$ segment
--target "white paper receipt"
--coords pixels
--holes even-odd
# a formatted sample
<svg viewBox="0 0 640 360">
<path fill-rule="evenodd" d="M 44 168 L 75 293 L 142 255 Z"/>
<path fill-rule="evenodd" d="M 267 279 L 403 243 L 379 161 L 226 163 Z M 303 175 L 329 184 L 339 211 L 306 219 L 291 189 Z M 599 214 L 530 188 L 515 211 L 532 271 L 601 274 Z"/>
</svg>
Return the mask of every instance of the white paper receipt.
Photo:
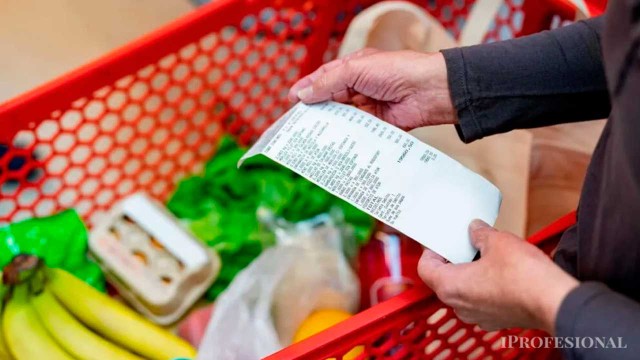
<svg viewBox="0 0 640 360">
<path fill-rule="evenodd" d="M 355 107 L 333 102 L 312 105 L 297 104 L 271 126 L 239 162 L 239 167 L 244 159 L 259 154 L 263 154 L 301 175 L 333 194 L 345 200 L 383 222 L 397 229 L 454 263 L 470 262 L 478 252 L 471 244 L 467 227 L 475 217 L 494 225 L 501 202 L 501 192 L 491 183 L 438 150 L 423 143 L 411 135 Z"/>
</svg>

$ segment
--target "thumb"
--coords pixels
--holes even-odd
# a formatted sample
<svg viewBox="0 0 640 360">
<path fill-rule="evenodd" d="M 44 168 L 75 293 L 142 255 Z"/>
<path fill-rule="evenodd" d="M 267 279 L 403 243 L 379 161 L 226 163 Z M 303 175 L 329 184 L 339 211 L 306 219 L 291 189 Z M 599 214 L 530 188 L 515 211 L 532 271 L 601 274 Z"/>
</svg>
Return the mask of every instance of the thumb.
<svg viewBox="0 0 640 360">
<path fill-rule="evenodd" d="M 485 222 L 479 219 L 475 219 L 470 223 L 469 228 L 469 234 L 471 239 L 472 245 L 476 248 L 482 253 L 486 248 L 493 234 L 495 234 L 499 232 Z"/>
<path fill-rule="evenodd" d="M 442 273 L 445 272 L 449 265 L 444 258 L 437 254 L 431 250 L 425 248 L 418 264 L 418 274 L 428 287 L 432 289 L 437 288 L 442 278 Z"/>
</svg>

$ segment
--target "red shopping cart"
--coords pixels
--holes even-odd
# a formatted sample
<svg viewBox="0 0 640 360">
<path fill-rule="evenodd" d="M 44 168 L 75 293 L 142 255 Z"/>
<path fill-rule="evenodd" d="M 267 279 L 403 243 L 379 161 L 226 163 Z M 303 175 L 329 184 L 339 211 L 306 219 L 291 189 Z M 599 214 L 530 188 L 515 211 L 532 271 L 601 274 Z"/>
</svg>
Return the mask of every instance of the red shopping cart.
<svg viewBox="0 0 640 360">
<path fill-rule="evenodd" d="M 270 360 L 335 359 L 462 359 L 550 359 L 561 358 L 555 349 L 513 349 L 504 346 L 503 341 L 509 334 L 523 337 L 542 336 L 547 335 L 541 331 L 512 329 L 494 332 L 486 332 L 473 325 L 466 324 L 457 319 L 452 310 L 440 303 L 428 288 L 417 288 L 406 292 L 361 313 L 348 320 L 304 341 L 289 347 L 265 359 Z M 575 212 L 565 216 L 529 238 L 530 242 L 548 251 L 554 248 L 559 235 L 575 223 Z M 352 351 L 358 356 L 344 357 L 356 346 L 365 351 Z"/>
<path fill-rule="evenodd" d="M 243 143 L 250 143 L 274 120 L 288 108 L 287 91 L 296 79 L 312 70 L 334 54 L 349 21 L 358 12 L 376 1 L 286 0 L 217 0 L 167 26 L 64 76 L 0 106 L 0 224 L 34 216 L 44 216 L 67 207 L 75 207 L 91 226 L 116 201 L 141 189 L 161 200 L 166 199 L 179 179 L 200 169 L 214 151 L 216 142 L 225 133 L 233 134 Z M 311 359 L 338 358 L 356 345 L 365 345 L 359 359 L 479 358 L 490 357 L 518 358 L 526 356 L 547 357 L 549 352 L 500 348 L 498 341 L 504 333 L 486 333 L 462 323 L 426 289 L 406 293 L 374 307 L 331 329 L 274 355 L 268 359 Z M 488 41 L 535 32 L 575 17 L 576 10 L 567 0 L 505 0 L 484 39 Z M 473 4 L 472 0 L 415 1 L 435 15 L 453 35 L 458 35 Z M 512 330 L 522 337 L 531 333 Z"/>
</svg>

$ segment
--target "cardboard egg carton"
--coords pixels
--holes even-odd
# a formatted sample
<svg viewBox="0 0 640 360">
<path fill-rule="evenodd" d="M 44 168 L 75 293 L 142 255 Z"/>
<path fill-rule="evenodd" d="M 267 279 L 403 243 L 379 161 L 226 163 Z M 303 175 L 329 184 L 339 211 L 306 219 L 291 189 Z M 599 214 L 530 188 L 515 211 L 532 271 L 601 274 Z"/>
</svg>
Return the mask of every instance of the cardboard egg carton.
<svg viewBox="0 0 640 360">
<path fill-rule="evenodd" d="M 138 193 L 127 198 L 116 205 L 101 223 L 92 230 L 89 243 L 92 255 L 98 262 L 104 271 L 107 278 L 127 301 L 140 312 L 158 324 L 166 325 L 177 321 L 202 295 L 211 284 L 219 272 L 221 264 L 219 257 L 180 225 L 177 219 L 161 205 L 144 194 Z"/>
</svg>

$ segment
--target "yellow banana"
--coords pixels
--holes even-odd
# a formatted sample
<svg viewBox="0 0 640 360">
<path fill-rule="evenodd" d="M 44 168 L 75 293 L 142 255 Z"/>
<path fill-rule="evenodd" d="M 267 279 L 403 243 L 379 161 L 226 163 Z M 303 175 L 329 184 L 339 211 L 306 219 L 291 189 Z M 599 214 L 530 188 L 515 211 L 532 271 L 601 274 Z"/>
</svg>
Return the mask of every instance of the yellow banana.
<svg viewBox="0 0 640 360">
<path fill-rule="evenodd" d="M 0 318 L 0 360 L 12 360 L 13 358 L 11 355 L 9 348 L 5 340 L 1 318 L 1 315 Z M 2 312 L 2 302 L 0 299 L 0 315 Z"/>
<path fill-rule="evenodd" d="M 124 305 L 101 293 L 64 270 L 58 269 L 47 269 L 47 286 L 58 300 L 75 316 L 90 328 L 114 342 L 135 352 L 146 358 L 157 360 L 164 360 L 182 357 L 194 358 L 196 354 L 195 350 L 189 343 L 154 324 Z"/>
<path fill-rule="evenodd" d="M 12 360 L 14 359 L 12 355 L 11 354 L 8 344 L 6 342 L 2 324 L 1 320 L 0 322 L 0 360 Z M 0 314 L 2 310 L 0 305 Z"/>
<path fill-rule="evenodd" d="M 77 358 L 83 360 L 101 360 L 105 359 L 114 360 L 141 360 L 143 359 L 97 335 L 87 328 L 64 308 L 49 291 L 46 289 L 37 295 L 32 295 L 31 302 L 42 323 L 56 341 L 71 354 Z"/>
<path fill-rule="evenodd" d="M 6 343 L 2 329 L 2 325 L 0 323 L 0 359 L 3 360 L 12 360 L 13 358 L 11 355 L 10 351 L 7 344 Z"/>
<path fill-rule="evenodd" d="M 0 315 L 0 359 L 3 360 L 11 360 L 12 358 L 8 347 L 6 343 L 2 329 L 2 316 Z M 4 299 L 8 289 L 9 288 L 0 282 L 0 314 L 2 313 L 4 303 Z M 2 271 L 0 271 L 0 280 L 2 277 Z"/>
<path fill-rule="evenodd" d="M 60 347 L 50 336 L 47 331 L 40 322 L 35 312 L 28 302 L 28 290 L 25 284 L 15 287 L 13 295 L 9 301 L 4 312 L 3 319 L 3 326 L 6 339 L 12 354 L 18 360 L 38 360 L 42 359 L 53 360 L 73 360 L 73 358 Z"/>
</svg>

